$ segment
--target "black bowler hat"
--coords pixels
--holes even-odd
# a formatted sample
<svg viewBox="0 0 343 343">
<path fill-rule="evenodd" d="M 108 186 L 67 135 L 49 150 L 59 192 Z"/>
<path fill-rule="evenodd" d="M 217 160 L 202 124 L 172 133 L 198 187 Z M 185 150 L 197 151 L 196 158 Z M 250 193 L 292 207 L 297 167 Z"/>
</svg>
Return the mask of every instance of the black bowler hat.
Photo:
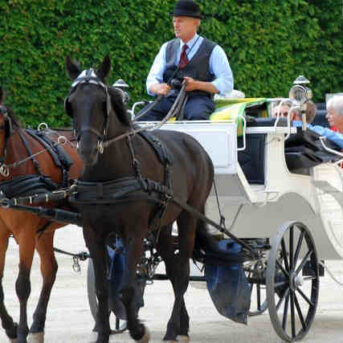
<svg viewBox="0 0 343 343">
<path fill-rule="evenodd" d="M 176 17 L 181 16 L 192 17 L 201 19 L 202 17 L 199 6 L 194 2 L 190 0 L 179 0 L 176 4 L 174 11 L 175 12 L 170 13 L 171 16 Z"/>
</svg>

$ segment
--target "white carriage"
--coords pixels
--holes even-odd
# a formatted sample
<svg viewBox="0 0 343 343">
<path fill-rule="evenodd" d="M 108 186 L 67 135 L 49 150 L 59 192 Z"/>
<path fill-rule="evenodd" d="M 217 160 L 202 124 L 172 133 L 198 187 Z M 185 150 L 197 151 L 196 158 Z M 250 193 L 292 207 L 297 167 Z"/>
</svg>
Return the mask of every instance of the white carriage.
<svg viewBox="0 0 343 343">
<path fill-rule="evenodd" d="M 300 151 L 294 155 L 294 148 L 289 156 L 285 151 L 285 140 L 302 133 L 300 129 L 290 126 L 290 120 L 266 119 L 255 118 L 250 125 L 245 119 L 240 129 L 243 136 L 237 140 L 237 121 L 227 121 L 175 122 L 166 124 L 162 129 L 182 131 L 188 133 L 200 142 L 208 152 L 214 164 L 216 191 L 214 187 L 207 203 L 206 215 L 216 222 L 225 216 L 225 225 L 228 231 L 241 239 L 249 241 L 261 239 L 266 242 L 270 242 L 270 249 L 266 249 L 263 261 L 247 263 L 245 267 L 249 281 L 256 287 L 256 309 L 251 314 L 261 313 L 268 307 L 272 323 L 278 335 L 286 341 L 294 341 L 302 338 L 308 331 L 315 316 L 319 289 L 319 277 L 323 272 L 324 260 L 339 259 L 343 258 L 343 173 L 337 162 L 342 156 L 339 151 L 332 151 L 320 139 L 321 149 L 329 154 L 324 159 L 327 163 L 320 163 L 320 159 L 301 166 L 304 151 Z M 270 113 L 273 99 L 257 101 L 260 114 L 262 107 Z M 305 148 L 305 160 L 309 158 L 308 153 Z M 294 163 L 294 157 L 299 159 Z"/>
</svg>

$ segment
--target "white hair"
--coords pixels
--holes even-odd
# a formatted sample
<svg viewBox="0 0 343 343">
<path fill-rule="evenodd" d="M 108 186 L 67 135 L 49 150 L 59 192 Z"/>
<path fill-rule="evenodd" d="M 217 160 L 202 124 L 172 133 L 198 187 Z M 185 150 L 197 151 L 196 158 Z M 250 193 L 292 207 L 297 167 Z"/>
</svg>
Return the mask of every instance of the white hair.
<svg viewBox="0 0 343 343">
<path fill-rule="evenodd" d="M 331 108 L 336 111 L 338 115 L 343 115 L 343 95 L 336 95 L 334 96 L 328 100 L 327 104 L 327 108 L 328 110 Z"/>
</svg>

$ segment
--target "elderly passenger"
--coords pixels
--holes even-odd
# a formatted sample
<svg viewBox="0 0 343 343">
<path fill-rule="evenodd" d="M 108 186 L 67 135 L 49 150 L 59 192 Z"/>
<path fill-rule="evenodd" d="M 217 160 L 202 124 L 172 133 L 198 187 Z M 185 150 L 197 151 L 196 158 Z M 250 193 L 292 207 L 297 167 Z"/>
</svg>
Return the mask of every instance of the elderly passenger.
<svg viewBox="0 0 343 343">
<path fill-rule="evenodd" d="M 327 103 L 327 113 L 326 118 L 327 118 L 331 128 L 335 131 L 338 132 L 343 133 L 343 95 L 334 95 Z"/>
<path fill-rule="evenodd" d="M 306 115 L 307 129 L 311 130 L 321 136 L 325 137 L 343 149 L 343 134 L 327 128 L 317 125 L 312 125 L 310 124 L 313 120 L 316 114 L 316 106 L 311 100 L 307 104 Z M 327 118 L 332 117 L 333 123 L 335 124 L 331 124 L 329 119 L 330 125 L 334 125 L 338 129 L 337 125 L 341 125 L 342 131 L 343 133 L 343 111 L 341 115 L 337 114 L 342 112 L 336 112 L 337 105 L 338 106 L 336 102 L 333 102 L 334 108 L 328 102 L 328 113 Z M 277 117 L 278 115 L 281 117 L 287 117 L 292 104 L 293 103 L 286 101 L 281 103 L 277 106 L 274 107 L 273 113 L 273 117 Z M 298 127 L 302 126 L 301 116 L 296 110 L 289 114 L 292 121 L 292 126 Z M 343 95 L 340 104 L 342 105 L 341 110 L 343 110 Z M 330 116 L 329 113 L 329 105 L 331 106 L 330 109 Z"/>
<path fill-rule="evenodd" d="M 289 100 L 285 100 L 281 102 L 280 101 L 279 105 L 275 106 L 273 110 L 273 115 L 272 115 L 275 119 L 278 115 L 281 117 L 287 117 L 290 109 L 293 103 Z M 306 121 L 307 123 L 311 123 L 313 121 L 316 114 L 317 108 L 315 104 L 311 101 L 306 102 Z M 294 121 L 294 120 L 298 121 L 302 121 L 301 114 L 297 111 L 293 111 L 290 115 L 290 120 Z"/>
</svg>

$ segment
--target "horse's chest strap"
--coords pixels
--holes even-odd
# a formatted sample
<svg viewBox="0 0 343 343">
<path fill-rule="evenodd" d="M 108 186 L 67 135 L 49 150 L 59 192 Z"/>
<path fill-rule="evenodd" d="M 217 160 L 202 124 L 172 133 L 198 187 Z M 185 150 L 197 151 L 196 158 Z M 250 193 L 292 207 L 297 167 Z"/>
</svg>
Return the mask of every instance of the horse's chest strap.
<svg viewBox="0 0 343 343">
<path fill-rule="evenodd" d="M 111 204 L 128 201 L 143 199 L 150 199 L 159 202 L 158 198 L 161 194 L 170 195 L 169 189 L 165 186 L 152 180 L 144 179 L 139 180 L 134 177 L 128 177 L 106 182 L 88 182 L 77 180 L 73 187 L 74 187 L 75 193 L 68 200 L 74 203 L 85 204 Z"/>
<path fill-rule="evenodd" d="M 0 191 L 8 198 L 12 198 L 20 196 L 38 194 L 49 192 L 56 190 L 57 186 L 50 178 L 38 175 L 27 175 L 15 177 L 10 180 L 6 181 L 2 181 L 0 185 Z"/>
</svg>

